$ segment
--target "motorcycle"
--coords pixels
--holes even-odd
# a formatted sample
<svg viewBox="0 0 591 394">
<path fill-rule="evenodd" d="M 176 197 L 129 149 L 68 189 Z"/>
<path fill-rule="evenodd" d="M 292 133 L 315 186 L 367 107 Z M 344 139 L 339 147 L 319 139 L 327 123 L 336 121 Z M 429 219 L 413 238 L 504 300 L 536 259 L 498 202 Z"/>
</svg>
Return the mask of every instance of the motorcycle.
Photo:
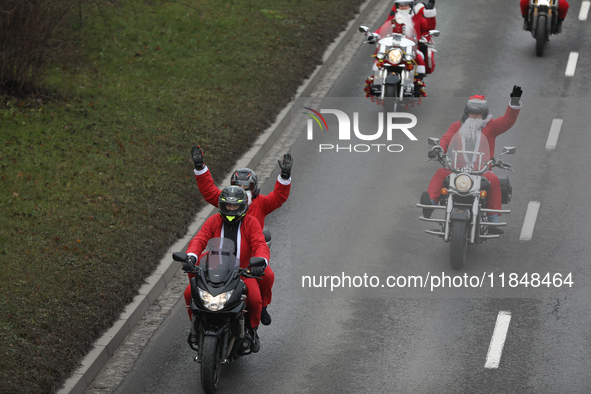
<svg viewBox="0 0 591 394">
<path fill-rule="evenodd" d="M 183 272 L 195 274 L 191 281 L 192 332 L 197 336 L 196 346 L 189 340 L 189 346 L 198 353 L 194 360 L 200 363 L 200 375 L 202 388 L 207 393 L 213 393 L 218 388 L 221 366 L 251 353 L 252 338 L 249 320 L 245 318 L 246 308 L 247 288 L 242 278 L 259 278 L 251 275 L 250 268 L 265 266 L 265 259 L 258 257 L 251 258 L 248 267 L 241 269 L 240 262 L 234 255 L 235 246 L 232 240 L 225 238 L 214 238 L 208 241 L 207 253 L 201 257 L 199 266 L 191 265 L 185 252 L 173 252 L 173 259 L 183 263 Z"/>
<path fill-rule="evenodd" d="M 364 43 L 377 44 L 377 52 L 372 56 L 376 58 L 377 77 L 370 77 L 366 79 L 365 87 L 366 97 L 370 97 L 372 100 L 377 99 L 378 104 L 382 104 L 386 101 L 392 101 L 395 112 L 399 103 L 406 98 L 418 98 L 426 96 L 423 81 L 415 79 L 417 50 L 422 50 L 426 57 L 428 51 L 436 52 L 432 37 L 438 37 L 441 33 L 437 30 L 430 30 L 428 34 L 417 41 L 407 38 L 404 34 L 394 33 L 390 27 L 385 28 L 386 24 L 379 31 L 386 32 L 384 37 L 377 33 L 370 32 L 368 27 L 360 26 L 359 31 L 365 34 L 367 39 Z"/>
<path fill-rule="evenodd" d="M 558 18 L 558 0 L 530 0 L 530 4 L 528 16 L 528 22 L 531 29 L 531 33 L 536 41 L 536 55 L 540 58 L 543 54 L 546 43 L 548 41 L 551 34 L 558 34 L 559 32 L 557 28 Z"/>
<path fill-rule="evenodd" d="M 444 154 L 437 138 L 428 138 L 429 145 L 440 148 L 436 158 L 429 160 L 436 160 L 451 174 L 445 179 L 440 198 L 439 205 L 429 205 L 417 204 L 417 207 L 445 211 L 444 219 L 420 217 L 419 220 L 438 223 L 442 227 L 438 230 L 425 230 L 426 232 L 443 238 L 444 242 L 450 242 L 450 263 L 452 268 L 456 270 L 462 269 L 465 263 L 467 248 L 469 244 L 478 244 L 485 240 L 499 238 L 500 234 L 489 234 L 489 226 L 506 226 L 506 222 L 497 223 L 489 222 L 487 214 L 511 213 L 505 209 L 499 210 L 484 208 L 489 189 L 491 183 L 482 175 L 494 167 L 511 171 L 511 165 L 500 160 L 502 155 L 515 153 L 516 147 L 505 147 L 497 159 L 488 157 L 490 151 L 487 139 L 478 137 L 473 145 L 464 140 L 456 133 L 448 145 L 448 153 Z M 512 188 L 507 176 L 499 177 L 501 184 L 502 203 L 506 204 L 510 202 L 512 195 Z"/>
</svg>

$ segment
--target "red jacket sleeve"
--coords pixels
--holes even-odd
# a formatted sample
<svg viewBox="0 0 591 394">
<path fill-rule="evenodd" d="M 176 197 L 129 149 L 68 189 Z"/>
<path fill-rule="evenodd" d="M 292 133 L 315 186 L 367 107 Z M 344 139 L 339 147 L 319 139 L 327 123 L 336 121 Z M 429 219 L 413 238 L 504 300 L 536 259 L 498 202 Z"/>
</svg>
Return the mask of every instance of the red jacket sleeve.
<svg viewBox="0 0 591 394">
<path fill-rule="evenodd" d="M 519 114 L 520 109 L 513 108 L 509 105 L 504 115 L 498 118 L 490 120 L 489 124 L 487 126 L 490 130 L 490 134 L 492 137 L 496 137 L 510 129 L 515 123 Z"/>
<path fill-rule="evenodd" d="M 196 255 L 199 259 L 209 240 L 215 237 L 215 231 L 217 226 L 216 225 L 216 221 L 217 217 L 215 215 L 208 218 L 204 223 L 201 228 L 193 239 L 189 243 L 186 253 Z"/>
<path fill-rule="evenodd" d="M 257 219 L 251 216 L 247 216 L 243 219 L 246 226 L 247 234 L 252 253 L 252 257 L 262 257 L 269 261 L 270 257 L 270 251 L 265 239 L 262 229 Z M 244 262 L 247 264 L 249 262 Z"/>
<path fill-rule="evenodd" d="M 256 198 L 261 200 L 259 203 L 262 211 L 266 215 L 272 212 L 278 208 L 288 199 L 290 191 L 291 183 L 287 184 L 284 184 L 280 182 L 278 177 L 273 191 L 267 195 L 260 195 Z"/>
<path fill-rule="evenodd" d="M 218 200 L 220 195 L 222 191 L 216 187 L 210 172 L 208 168 L 207 171 L 200 175 L 195 175 L 195 176 L 199 190 L 206 202 L 218 208 Z"/>
</svg>

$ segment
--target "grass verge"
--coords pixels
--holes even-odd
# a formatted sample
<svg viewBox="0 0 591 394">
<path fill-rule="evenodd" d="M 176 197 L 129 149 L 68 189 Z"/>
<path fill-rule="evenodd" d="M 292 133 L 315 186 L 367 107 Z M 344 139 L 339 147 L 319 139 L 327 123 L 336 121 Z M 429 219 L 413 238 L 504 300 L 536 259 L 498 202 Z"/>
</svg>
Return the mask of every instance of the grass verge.
<svg viewBox="0 0 591 394">
<path fill-rule="evenodd" d="M 217 182 L 290 100 L 300 83 L 314 70 L 326 49 L 358 11 L 362 0 L 198 0 L 179 2 L 105 0 L 82 4 L 75 21 L 82 38 L 79 47 L 82 61 L 75 68 L 53 67 L 44 94 L 25 98 L 2 97 L 0 104 L 0 322 L 0 391 L 4 393 L 49 393 L 57 390 L 97 339 L 112 324 L 174 241 L 185 234 L 188 225 L 203 203 L 193 179 L 190 147 L 199 142 Z"/>
</svg>

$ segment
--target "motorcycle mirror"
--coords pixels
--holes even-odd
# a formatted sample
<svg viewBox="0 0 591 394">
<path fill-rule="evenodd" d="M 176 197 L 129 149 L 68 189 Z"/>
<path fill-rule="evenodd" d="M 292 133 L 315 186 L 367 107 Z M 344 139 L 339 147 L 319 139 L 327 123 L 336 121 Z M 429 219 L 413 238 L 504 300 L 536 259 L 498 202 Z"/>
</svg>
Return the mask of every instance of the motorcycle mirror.
<svg viewBox="0 0 591 394">
<path fill-rule="evenodd" d="M 265 265 L 265 259 L 261 257 L 251 257 L 249 261 L 249 266 L 254 267 L 261 267 Z"/>
<path fill-rule="evenodd" d="M 365 33 L 369 32 L 369 28 L 365 26 L 359 26 L 359 31 L 363 33 Z"/>
<path fill-rule="evenodd" d="M 439 144 L 440 139 L 438 138 L 429 137 L 428 140 L 428 144 L 431 146 L 438 146 Z"/>
<path fill-rule="evenodd" d="M 187 254 L 184 252 L 174 252 L 173 255 L 173 260 L 176 261 L 183 262 L 187 260 Z"/>
<path fill-rule="evenodd" d="M 430 30 L 429 33 L 432 37 L 439 37 L 440 33 L 440 31 L 438 30 Z"/>
<path fill-rule="evenodd" d="M 516 150 L 516 147 L 504 147 L 503 154 L 515 154 Z"/>
</svg>

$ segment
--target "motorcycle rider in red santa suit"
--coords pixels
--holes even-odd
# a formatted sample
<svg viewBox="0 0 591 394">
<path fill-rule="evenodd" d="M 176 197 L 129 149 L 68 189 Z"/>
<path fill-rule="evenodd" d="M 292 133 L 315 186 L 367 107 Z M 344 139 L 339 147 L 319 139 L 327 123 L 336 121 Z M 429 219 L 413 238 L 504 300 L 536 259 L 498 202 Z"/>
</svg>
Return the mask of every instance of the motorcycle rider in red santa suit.
<svg viewBox="0 0 591 394">
<path fill-rule="evenodd" d="M 414 0 L 395 0 L 394 7 L 395 12 L 379 29 L 375 31 L 381 37 L 385 37 L 393 32 L 403 34 L 410 39 L 417 41 L 435 27 L 436 22 L 434 10 L 427 10 L 420 14 L 413 12 Z M 426 48 L 421 48 L 417 52 L 415 60 L 417 64 L 416 69 L 417 74 L 416 79 L 420 81 L 428 74 L 433 73 L 435 66 L 435 62 L 433 56 L 433 52 L 428 52 Z M 422 14 L 427 11 L 433 11 L 432 16 L 427 18 Z M 374 75 L 377 69 L 374 63 Z M 371 37 L 367 40 L 372 43 Z M 425 62 L 425 56 L 427 56 L 427 62 Z"/>
<path fill-rule="evenodd" d="M 428 26 L 428 30 L 436 29 L 436 9 L 434 8 L 435 0 L 431 0 L 425 5 L 424 3 L 413 1 L 411 5 L 414 14 L 426 18 L 429 23 Z M 397 11 L 397 6 L 396 1 L 387 19 L 388 20 L 394 19 Z"/>
<path fill-rule="evenodd" d="M 513 90 L 510 95 L 511 99 L 505 114 L 501 117 L 493 119 L 489 112 L 488 104 L 483 95 L 478 95 L 470 97 L 465 107 L 462 119 L 453 123 L 441 139 L 439 146 L 433 148 L 428 154 L 429 158 L 436 158 L 443 148 L 443 153 L 447 152 L 447 146 L 453 136 L 457 133 L 467 136 L 480 132 L 486 137 L 490 148 L 490 157 L 494 156 L 495 142 L 496 137 L 510 129 L 516 121 L 520 111 L 522 90 L 519 86 L 514 86 Z M 437 205 L 440 197 L 440 191 L 446 178 L 451 171 L 441 168 L 436 171 L 429 185 L 428 190 L 421 195 L 420 203 L 426 205 Z M 485 207 L 492 209 L 502 209 L 502 197 L 499 178 L 491 170 L 482 175 L 490 181 L 490 188 Z M 492 226 L 489 230 L 492 234 L 502 234 L 504 230 Z M 488 214 L 489 222 L 498 222 L 498 214 Z M 423 217 L 430 217 L 433 209 L 423 209 Z"/>
<path fill-rule="evenodd" d="M 191 265 L 197 264 L 210 239 L 218 237 L 227 238 L 232 240 L 236 249 L 234 253 L 240 264 L 241 268 L 247 267 L 251 257 L 263 257 L 267 264 L 270 257 L 270 252 L 265 240 L 262 228 L 256 218 L 252 215 L 245 215 L 249 209 L 246 192 L 239 186 L 227 186 L 220 194 L 218 205 L 219 215 L 213 215 L 206 220 L 195 237 L 190 241 L 186 252 Z M 257 332 L 261 316 L 262 306 L 262 298 L 260 286 L 261 281 L 254 278 L 243 278 L 248 290 L 247 299 L 247 315 L 252 329 L 251 333 L 253 340 L 251 348 L 252 352 L 259 352 L 260 344 Z M 185 300 L 188 306 L 189 315 L 192 319 L 192 327 L 189 340 L 194 343 L 198 340 L 190 307 L 191 301 L 191 284 L 184 291 Z M 249 270 L 253 276 L 259 277 L 265 273 L 265 267 L 254 267 Z M 189 274 L 190 279 L 195 274 Z"/>
<path fill-rule="evenodd" d="M 558 34 L 562 32 L 562 23 L 566 16 L 569 8 L 569 3 L 565 0 L 558 0 L 558 7 L 557 24 L 556 26 Z M 528 20 L 529 6 L 529 0 L 520 0 L 520 7 L 522 16 L 524 19 L 524 24 L 523 29 L 529 31 L 533 28 Z"/>
<path fill-rule="evenodd" d="M 250 169 L 244 167 L 233 172 L 230 184 L 242 187 L 246 191 L 249 203 L 248 216 L 254 216 L 259 222 L 260 226 L 264 229 L 265 217 L 278 208 L 286 201 L 290 193 L 292 158 L 290 154 L 285 154 L 282 162 L 278 161 L 281 171 L 276 181 L 274 190 L 267 195 L 260 194 L 257 175 Z M 204 163 L 202 149 L 197 145 L 192 147 L 191 152 L 195 167 L 194 171 L 198 187 L 205 200 L 212 205 L 217 207 L 221 190 L 216 187 L 208 167 Z M 272 295 L 272 288 L 275 276 L 270 266 L 267 266 L 260 286 L 263 300 L 263 305 L 261 321 L 265 326 L 271 324 L 271 317 L 267 310 L 267 306 L 271 303 Z"/>
</svg>

